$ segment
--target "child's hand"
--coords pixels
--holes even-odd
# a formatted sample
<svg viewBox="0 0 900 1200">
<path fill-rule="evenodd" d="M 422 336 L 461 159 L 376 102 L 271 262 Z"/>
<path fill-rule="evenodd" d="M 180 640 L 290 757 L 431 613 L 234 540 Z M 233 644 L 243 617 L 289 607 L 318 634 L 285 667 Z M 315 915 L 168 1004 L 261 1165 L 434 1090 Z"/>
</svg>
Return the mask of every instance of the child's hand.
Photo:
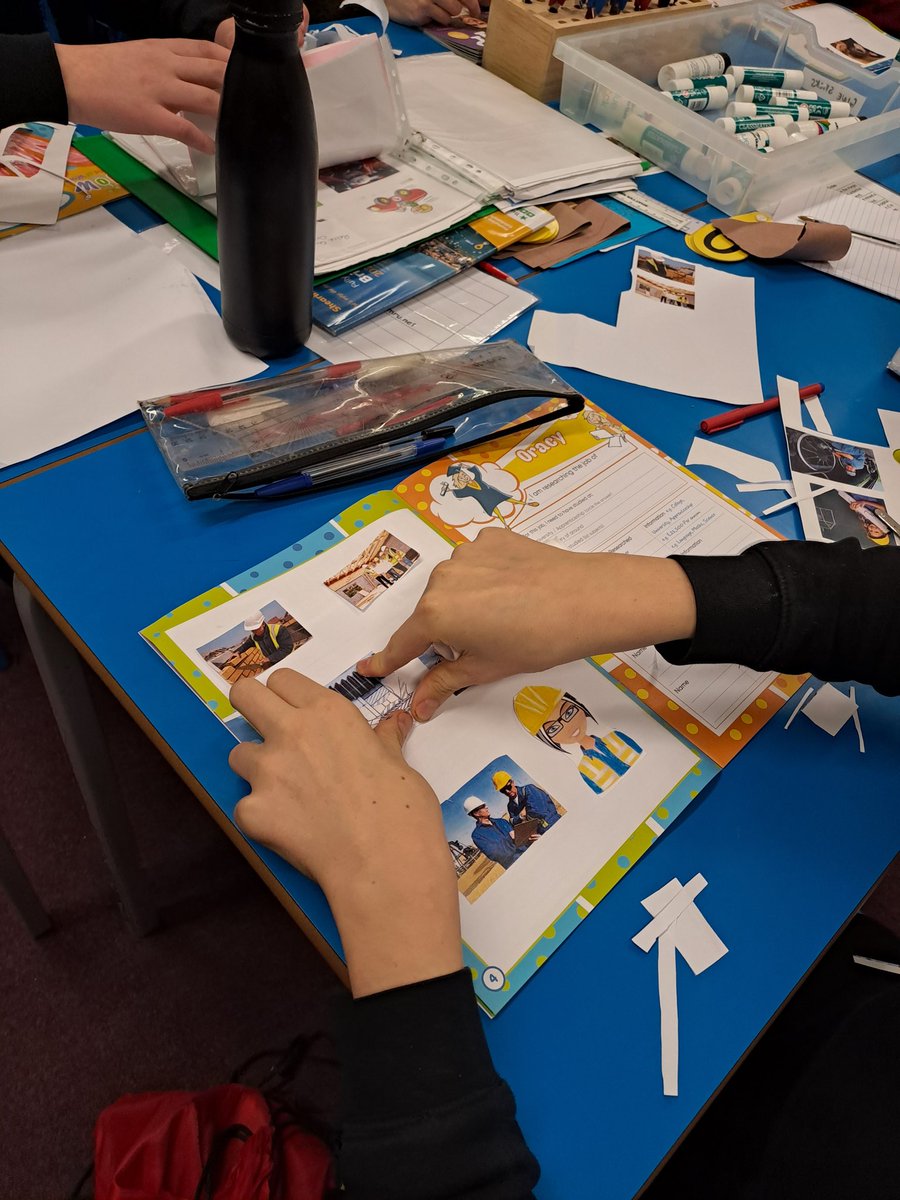
<svg viewBox="0 0 900 1200">
<path fill-rule="evenodd" d="M 387 8 L 392 21 L 409 26 L 420 26 L 436 23 L 443 25 L 449 25 L 452 19 L 463 16 L 481 17 L 479 0 L 387 0 Z"/>
<path fill-rule="evenodd" d="M 185 111 L 216 117 L 229 51 L 213 42 L 182 39 L 157 39 L 94 45 L 56 45 L 56 51 L 68 99 L 69 119 L 122 133 L 155 134 L 172 137 L 201 152 L 215 153 L 214 141 L 180 113 Z"/>
<path fill-rule="evenodd" d="M 327 896 L 341 934 L 355 996 L 453 972 L 462 965 L 456 880 L 437 799 L 426 781 L 404 763 L 401 746 L 413 722 L 406 712 L 395 714 L 373 730 L 349 701 L 288 668 L 270 675 L 267 686 L 253 680 L 241 680 L 232 687 L 230 701 L 265 738 L 263 744 L 243 743 L 230 753 L 230 766 L 251 784 L 251 792 L 236 805 L 234 819 L 247 836 L 265 843 L 320 884 Z"/>
<path fill-rule="evenodd" d="M 577 553 L 535 542 L 509 531 L 486 529 L 471 543 L 458 545 L 449 561 L 437 565 L 415 610 L 382 650 L 357 665 L 361 674 L 378 677 L 390 674 L 435 644 L 451 648 L 458 657 L 433 667 L 417 685 L 411 710 L 416 720 L 427 721 L 454 692 L 471 685 L 487 683 L 526 671 L 539 671 L 597 653 L 636 648 L 693 634 L 696 615 L 693 591 L 682 569 L 672 560 L 613 554 Z"/>
</svg>

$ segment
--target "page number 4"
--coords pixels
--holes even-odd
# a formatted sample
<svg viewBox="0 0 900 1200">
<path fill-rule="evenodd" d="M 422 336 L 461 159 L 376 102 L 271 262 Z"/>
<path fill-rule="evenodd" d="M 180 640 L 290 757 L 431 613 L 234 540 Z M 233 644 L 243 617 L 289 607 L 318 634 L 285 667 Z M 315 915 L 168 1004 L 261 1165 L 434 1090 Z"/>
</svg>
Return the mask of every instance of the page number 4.
<svg viewBox="0 0 900 1200">
<path fill-rule="evenodd" d="M 498 991 L 502 990 L 506 982 L 506 978 L 502 970 L 497 967 L 486 967 L 482 974 L 482 981 L 484 986 L 491 991 Z"/>
</svg>

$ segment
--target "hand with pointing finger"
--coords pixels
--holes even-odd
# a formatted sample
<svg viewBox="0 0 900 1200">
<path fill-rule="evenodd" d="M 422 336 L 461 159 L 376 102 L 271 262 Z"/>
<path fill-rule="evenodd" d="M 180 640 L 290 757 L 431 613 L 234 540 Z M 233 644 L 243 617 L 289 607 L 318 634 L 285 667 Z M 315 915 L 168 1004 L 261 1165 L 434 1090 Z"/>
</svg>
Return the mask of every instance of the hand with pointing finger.
<svg viewBox="0 0 900 1200">
<path fill-rule="evenodd" d="M 413 723 L 406 712 L 395 713 L 373 730 L 349 700 L 285 667 L 270 674 L 267 685 L 252 679 L 241 680 L 231 687 L 230 702 L 263 735 L 263 744 L 241 743 L 230 754 L 230 766 L 251 785 L 250 793 L 237 804 L 233 818 L 247 836 L 268 845 L 319 883 L 328 899 L 341 935 L 355 997 L 453 972 L 462 966 L 457 887 L 438 802 L 431 788 L 403 759 L 402 745 Z"/>
<path fill-rule="evenodd" d="M 452 648 L 458 657 L 435 665 L 419 682 L 411 703 L 415 720 L 426 722 L 455 691 L 528 671 L 539 671 L 597 653 L 634 648 L 692 635 L 696 618 L 695 596 L 685 573 L 674 560 L 615 554 L 577 553 L 538 543 L 506 530 L 484 529 L 473 542 L 457 546 L 449 560 L 436 566 L 415 611 L 391 638 L 386 647 L 358 664 L 359 673 L 383 678 L 436 644 Z"/>
</svg>

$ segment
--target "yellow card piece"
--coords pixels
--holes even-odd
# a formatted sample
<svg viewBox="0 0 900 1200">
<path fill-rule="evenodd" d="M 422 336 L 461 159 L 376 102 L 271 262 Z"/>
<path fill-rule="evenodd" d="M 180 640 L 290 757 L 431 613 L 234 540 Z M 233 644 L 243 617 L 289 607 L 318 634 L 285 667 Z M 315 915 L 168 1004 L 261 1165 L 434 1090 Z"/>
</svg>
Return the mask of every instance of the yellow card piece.
<svg viewBox="0 0 900 1200">
<path fill-rule="evenodd" d="M 546 210 L 536 207 L 523 206 L 506 213 L 498 211 L 470 222 L 470 227 L 497 248 L 501 249 L 518 241 L 531 240 L 530 235 L 552 220 Z"/>
<path fill-rule="evenodd" d="M 521 239 L 523 243 L 532 244 L 541 244 L 553 241 L 559 233 L 559 223 L 554 217 L 549 224 Z"/>
</svg>

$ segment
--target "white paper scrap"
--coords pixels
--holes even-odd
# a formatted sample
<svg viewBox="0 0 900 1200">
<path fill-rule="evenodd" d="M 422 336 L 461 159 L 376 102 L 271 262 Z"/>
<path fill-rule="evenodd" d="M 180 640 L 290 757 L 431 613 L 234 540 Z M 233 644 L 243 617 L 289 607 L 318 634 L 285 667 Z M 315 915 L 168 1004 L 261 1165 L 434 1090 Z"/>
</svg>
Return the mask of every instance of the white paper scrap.
<svg viewBox="0 0 900 1200">
<path fill-rule="evenodd" d="M 794 485 L 791 480 L 775 479 L 764 482 L 754 483 L 737 483 L 736 490 L 743 493 L 755 492 L 771 490 L 782 490 L 794 495 Z"/>
<path fill-rule="evenodd" d="M 670 928 L 675 932 L 676 947 L 695 975 L 699 975 L 727 953 L 728 949 L 696 906 L 692 903 L 676 920 Z M 642 906 L 655 917 L 673 897 L 683 889 L 680 881 L 676 878 L 642 901 Z"/>
<path fill-rule="evenodd" d="M 639 949 L 648 952 L 654 943 L 693 902 L 696 897 L 707 885 L 705 878 L 699 872 L 676 894 L 672 897 L 660 911 L 632 940 Z"/>
<path fill-rule="evenodd" d="M 803 709 L 803 715 L 830 735 L 834 737 L 852 716 L 856 709 L 856 704 L 849 697 L 829 683 L 824 683 Z"/>
<path fill-rule="evenodd" d="M 14 174 L 0 176 L 0 222 L 13 224 L 21 223 L 53 225 L 58 219 L 69 152 L 75 126 L 33 122 L 29 124 L 13 125 L 0 130 L 0 162 Z"/>
<path fill-rule="evenodd" d="M 258 374 L 265 364 L 235 349 L 225 334 L 221 319 L 197 281 L 181 264 L 144 241 L 101 207 L 0 243 L 0 347 L 4 368 L 4 409 L 0 432 L 0 462 L 10 465 L 82 435 L 132 411 L 139 400 L 239 380 Z"/>
<path fill-rule="evenodd" d="M 892 450 L 900 448 L 900 412 L 889 410 L 878 409 L 878 415 L 881 420 L 885 435 L 885 439 L 888 445 Z"/>
<path fill-rule="evenodd" d="M 821 433 L 831 435 L 833 431 L 824 411 L 819 395 L 808 398 L 805 402 L 805 410 L 809 419 L 816 430 Z"/>
<path fill-rule="evenodd" d="M 793 722 L 796 717 L 801 710 L 808 699 L 816 690 L 814 686 L 810 686 L 803 695 L 797 705 L 795 706 L 787 720 L 784 727 L 786 731 Z"/>
<path fill-rule="evenodd" d="M 778 473 L 774 462 L 740 451 L 715 440 L 695 437 L 685 461 L 686 466 L 708 466 L 716 468 L 747 482 L 760 483 L 774 479 Z"/>
<path fill-rule="evenodd" d="M 678 1060 L 679 1054 L 678 1031 L 678 1018 L 675 933 L 670 928 L 661 935 L 658 946 L 658 978 L 660 1013 L 661 1061 L 664 1096 L 678 1096 Z"/>
<path fill-rule="evenodd" d="M 891 963 L 886 961 L 858 955 L 853 955 L 852 959 L 857 964 L 881 971 L 900 975 L 900 964 Z"/>
<path fill-rule="evenodd" d="M 860 721 L 858 705 L 856 701 L 856 691 L 855 686 L 851 686 L 849 692 L 851 700 L 854 706 L 852 716 L 853 721 L 857 734 L 860 753 L 865 753 L 865 744 Z"/>
<path fill-rule="evenodd" d="M 645 387 L 737 405 L 761 403 L 763 398 L 759 371 L 753 279 L 698 265 L 693 267 L 694 287 L 674 285 L 662 274 L 653 278 L 640 270 L 641 261 L 652 261 L 659 272 L 684 270 L 679 260 L 668 260 L 643 246 L 635 247 L 635 289 L 621 293 L 616 326 L 604 324 L 581 314 L 535 312 L 527 342 L 537 357 L 559 366 L 577 368 Z M 677 300 L 664 300 L 671 293 Z"/>
</svg>

